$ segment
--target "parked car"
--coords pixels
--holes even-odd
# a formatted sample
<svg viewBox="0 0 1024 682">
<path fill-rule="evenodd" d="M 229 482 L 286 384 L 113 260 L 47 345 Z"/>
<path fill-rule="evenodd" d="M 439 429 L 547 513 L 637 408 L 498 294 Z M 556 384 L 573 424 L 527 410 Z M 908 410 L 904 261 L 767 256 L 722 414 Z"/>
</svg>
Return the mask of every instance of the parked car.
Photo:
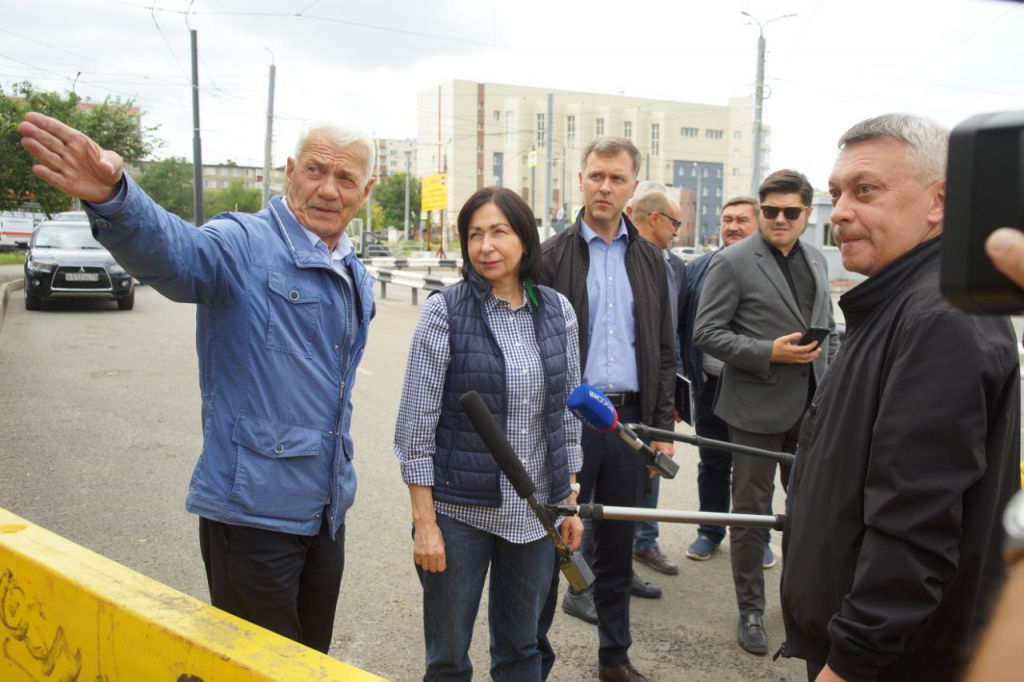
<svg viewBox="0 0 1024 682">
<path fill-rule="evenodd" d="M 24 291 L 26 310 L 40 310 L 43 301 L 58 298 L 107 298 L 115 300 L 120 310 L 131 310 L 134 305 L 134 289 L 132 277 L 115 261 L 113 257 L 93 236 L 88 220 L 63 218 L 43 221 L 36 229 L 30 241 L 24 267 L 25 278 Z"/>
</svg>

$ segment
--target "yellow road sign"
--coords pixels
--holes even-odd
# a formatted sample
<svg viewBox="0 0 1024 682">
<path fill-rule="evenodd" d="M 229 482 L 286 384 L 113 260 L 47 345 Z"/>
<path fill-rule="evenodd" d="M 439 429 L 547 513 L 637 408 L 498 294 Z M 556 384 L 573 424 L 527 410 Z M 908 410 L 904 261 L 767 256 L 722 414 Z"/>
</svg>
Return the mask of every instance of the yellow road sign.
<svg viewBox="0 0 1024 682">
<path fill-rule="evenodd" d="M 447 208 L 447 175 L 444 174 L 422 177 L 421 186 L 421 211 L 443 210 Z"/>
<path fill-rule="evenodd" d="M 528 167 L 535 167 L 537 164 L 537 151 L 530 151 L 528 155 Z"/>
</svg>

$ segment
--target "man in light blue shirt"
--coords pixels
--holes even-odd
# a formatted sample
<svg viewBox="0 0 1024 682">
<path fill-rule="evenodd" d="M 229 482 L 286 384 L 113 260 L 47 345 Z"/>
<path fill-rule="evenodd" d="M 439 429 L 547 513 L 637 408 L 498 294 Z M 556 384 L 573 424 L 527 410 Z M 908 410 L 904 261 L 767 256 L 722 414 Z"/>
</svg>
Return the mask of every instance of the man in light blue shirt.
<svg viewBox="0 0 1024 682">
<path fill-rule="evenodd" d="M 674 428 L 673 392 L 676 366 L 674 337 L 666 268 L 660 248 L 640 236 L 623 211 L 637 183 L 641 154 L 631 142 L 622 138 L 597 138 L 583 152 L 579 178 L 585 206 L 574 225 L 543 243 L 545 282 L 568 298 L 579 320 L 583 381 L 604 391 L 615 406 L 621 422 L 643 422 L 666 431 Z M 631 644 L 629 608 L 632 579 L 633 521 L 594 521 L 595 546 L 593 611 L 585 616 L 599 623 L 598 679 L 611 682 L 634 682 L 646 679 L 631 664 L 627 653 Z M 582 435 L 583 467 L 579 475 L 581 501 L 623 506 L 637 506 L 648 474 L 644 457 L 614 436 L 585 428 Z M 549 608 L 543 616 L 538 634 L 542 654 L 547 643 L 545 635 L 555 604 L 549 596 Z M 673 444 L 652 442 L 651 447 L 672 456 Z M 568 594 L 562 608 L 576 616 L 577 604 Z M 546 675 L 554 659 L 549 646 L 543 671 Z"/>
</svg>

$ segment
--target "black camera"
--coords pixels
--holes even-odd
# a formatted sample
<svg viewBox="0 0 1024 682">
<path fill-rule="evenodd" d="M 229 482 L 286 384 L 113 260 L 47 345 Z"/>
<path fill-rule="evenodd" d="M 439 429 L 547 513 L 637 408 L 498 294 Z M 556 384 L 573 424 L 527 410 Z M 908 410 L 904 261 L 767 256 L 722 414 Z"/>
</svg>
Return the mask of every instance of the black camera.
<svg viewBox="0 0 1024 682">
<path fill-rule="evenodd" d="M 952 130 L 949 142 L 945 212 L 941 261 L 941 290 L 946 299 L 966 312 L 984 314 L 1011 314 L 1024 311 L 1024 290 L 995 269 L 983 247 L 987 238 L 996 228 L 1009 227 L 1024 230 L 1024 111 L 983 114 L 971 117 Z"/>
</svg>

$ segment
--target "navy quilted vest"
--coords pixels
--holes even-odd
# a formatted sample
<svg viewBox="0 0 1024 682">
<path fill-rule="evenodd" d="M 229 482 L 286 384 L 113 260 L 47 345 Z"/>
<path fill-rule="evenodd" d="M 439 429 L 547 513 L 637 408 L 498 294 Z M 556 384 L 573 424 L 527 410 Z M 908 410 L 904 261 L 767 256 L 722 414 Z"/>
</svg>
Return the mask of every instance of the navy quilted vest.
<svg viewBox="0 0 1024 682">
<path fill-rule="evenodd" d="M 448 313 L 451 360 L 446 379 L 436 437 L 434 499 L 459 504 L 493 507 L 501 506 L 500 470 L 459 405 L 460 396 L 471 389 L 479 393 L 502 429 L 506 429 L 505 361 L 486 319 L 483 303 L 491 290 L 490 284 L 472 272 L 470 278 L 435 292 L 444 296 Z M 556 292 L 544 286 L 536 286 L 540 309 L 531 308 L 540 356 L 546 379 L 545 427 L 549 454 L 552 500 L 560 501 L 569 494 L 568 466 L 562 420 L 567 394 L 566 324 Z"/>
</svg>

